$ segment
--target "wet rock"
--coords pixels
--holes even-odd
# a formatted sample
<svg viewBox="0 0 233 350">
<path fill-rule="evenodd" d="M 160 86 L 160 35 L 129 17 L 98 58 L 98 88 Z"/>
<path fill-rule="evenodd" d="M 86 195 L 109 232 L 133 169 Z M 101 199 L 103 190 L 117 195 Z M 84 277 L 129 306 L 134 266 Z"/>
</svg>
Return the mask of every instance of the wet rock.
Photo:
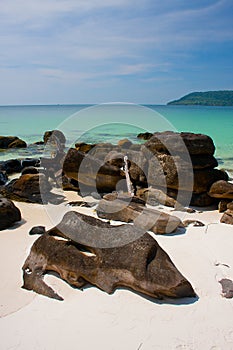
<svg viewBox="0 0 233 350">
<path fill-rule="evenodd" d="M 63 240 L 57 240 L 56 235 L 64 234 L 68 229 L 77 234 L 81 229 L 84 236 L 87 234 L 91 237 L 96 234 L 95 229 L 101 229 L 103 227 L 111 231 L 113 226 L 92 217 L 87 217 L 76 212 L 70 212 L 64 215 L 62 222 L 58 226 L 39 237 L 32 246 L 31 251 L 23 266 L 23 277 L 24 283 L 23 288 L 34 291 L 43 295 L 60 300 L 64 300 L 44 282 L 43 278 L 47 271 L 53 271 L 59 274 L 61 278 L 77 288 L 82 288 L 87 284 L 92 285 L 110 294 L 114 292 L 117 287 L 124 286 L 148 296 L 161 299 L 165 297 L 179 298 L 188 297 L 195 297 L 195 293 L 191 285 L 177 269 L 167 254 L 151 236 L 146 233 L 137 239 L 121 246 L 109 248 L 99 248 L 91 247 L 81 242 L 74 243 Z M 118 232 L 122 231 L 125 227 L 125 233 L 131 236 L 136 229 L 130 225 L 123 225 L 118 227 Z M 82 225 L 85 221 L 90 223 L 94 229 L 90 231 L 89 224 L 86 228 Z M 85 254 L 86 251 L 93 254 Z"/>
<path fill-rule="evenodd" d="M 59 143 L 61 145 L 65 145 L 66 141 L 66 139 L 64 135 L 61 131 L 57 130 L 53 130 L 51 131 L 47 131 L 44 133 L 43 140 L 46 145 L 48 142 L 53 143 L 57 145 Z"/>
<path fill-rule="evenodd" d="M 22 161 L 22 166 L 23 168 L 28 167 L 39 167 L 40 165 L 40 159 L 27 158 L 23 160 Z"/>
<path fill-rule="evenodd" d="M 210 196 L 216 198 L 231 199 L 232 201 L 233 197 L 233 184 L 228 182 L 224 180 L 218 181 L 212 184 L 212 185 L 208 193 L 209 195 Z"/>
<path fill-rule="evenodd" d="M 126 138 L 127 139 L 123 139 L 119 141 L 118 142 L 118 146 L 123 149 L 128 149 L 132 144 L 132 142 Z"/>
<path fill-rule="evenodd" d="M 20 221 L 21 219 L 21 215 L 20 211 L 14 204 L 11 200 L 1 197 L 0 198 L 0 230 L 3 230 L 8 228 L 12 226 L 16 222 Z"/>
<path fill-rule="evenodd" d="M 95 147 L 95 144 L 89 144 L 82 142 L 77 143 L 75 144 L 75 148 L 79 151 L 84 153 L 88 153 L 89 151 Z"/>
</svg>

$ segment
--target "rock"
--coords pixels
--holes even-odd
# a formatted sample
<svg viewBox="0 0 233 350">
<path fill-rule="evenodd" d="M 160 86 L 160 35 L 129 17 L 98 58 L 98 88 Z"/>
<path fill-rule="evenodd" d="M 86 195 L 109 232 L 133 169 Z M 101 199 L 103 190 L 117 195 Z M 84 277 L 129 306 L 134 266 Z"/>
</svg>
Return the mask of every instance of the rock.
<svg viewBox="0 0 233 350">
<path fill-rule="evenodd" d="M 51 143 L 59 144 L 64 146 L 66 142 L 66 139 L 64 135 L 61 131 L 57 130 L 54 130 L 50 131 L 46 131 L 44 134 L 43 139 L 45 144 L 49 143 L 47 142 L 49 141 Z"/>
<path fill-rule="evenodd" d="M 137 136 L 137 138 L 144 140 L 149 140 L 153 135 L 153 134 L 149 132 L 144 132 L 146 133 L 139 133 Z"/>
<path fill-rule="evenodd" d="M 200 155 L 192 155 L 190 156 L 192 164 L 194 170 L 208 169 L 208 168 L 212 169 L 218 166 L 218 163 L 215 157 L 211 155 L 208 155 L 202 154 Z"/>
<path fill-rule="evenodd" d="M 33 227 L 29 232 L 29 235 L 42 234 L 44 234 L 46 231 L 44 226 L 37 226 Z"/>
<path fill-rule="evenodd" d="M 124 154 L 113 150 L 114 151 L 110 151 L 105 157 L 104 162 L 117 167 L 120 168 L 124 167 L 125 164 L 124 159 Z M 129 162 L 128 161 L 128 166 L 130 166 Z"/>
<path fill-rule="evenodd" d="M 189 225 L 193 225 L 195 227 L 201 227 L 205 226 L 205 224 L 198 220 L 192 220 L 186 219 L 188 220 L 184 220 L 183 223 L 184 227 L 188 227 Z"/>
<path fill-rule="evenodd" d="M 7 175 L 5 171 L 0 171 L 0 186 L 5 185 L 7 183 L 8 179 Z"/>
<path fill-rule="evenodd" d="M 63 166 L 63 171 L 66 176 L 73 179 L 86 186 L 90 187 L 95 188 L 101 193 L 105 193 L 114 191 L 118 182 L 125 179 L 125 173 L 117 167 L 108 163 L 105 163 L 89 154 L 85 154 L 74 149 L 69 149 L 64 161 Z"/>
<path fill-rule="evenodd" d="M 174 208 L 180 205 L 178 203 L 174 198 L 170 197 L 161 190 L 152 188 L 150 187 L 151 188 L 147 188 L 139 189 L 137 192 L 137 196 L 138 196 L 144 200 L 145 200 L 146 203 L 153 206 L 156 205 L 160 204 Z"/>
<path fill-rule="evenodd" d="M 188 297 L 195 297 L 195 293 L 191 285 L 177 269 L 167 254 L 151 236 L 146 233 L 139 238 L 127 244 L 111 248 L 97 248 L 88 246 L 79 242 L 75 244 L 62 240 L 58 240 L 50 235 L 60 235 L 59 228 L 56 227 L 38 238 L 33 245 L 30 253 L 23 266 L 23 289 L 32 290 L 40 294 L 59 300 L 64 300 L 46 284 L 43 279 L 44 275 L 49 271 L 53 271 L 59 273 L 60 277 L 71 285 L 77 288 L 81 288 L 90 284 L 110 294 L 114 292 L 116 288 L 124 286 L 148 296 L 161 299 L 165 297 L 179 298 Z M 86 231 L 79 220 L 89 221 L 94 229 L 97 225 L 101 230 L 103 225 L 109 231 L 114 226 L 91 217 L 86 217 L 76 212 L 68 212 L 63 219 L 63 224 L 58 225 L 64 233 L 67 229 L 77 233 L 82 229 L 82 234 L 93 236 L 96 232 L 90 231 L 88 224 Z M 130 236 L 135 229 L 130 225 L 123 225 L 129 233 Z M 93 254 L 84 254 L 88 252 Z M 121 230 L 122 226 L 118 229 Z"/>
<path fill-rule="evenodd" d="M 16 173 L 20 173 L 22 169 L 22 166 L 20 161 L 16 159 L 9 159 L 11 160 L 4 161 L 0 161 L 0 169 L 1 171 L 5 171 L 7 175 L 10 175 Z"/>
<path fill-rule="evenodd" d="M 21 219 L 21 215 L 20 211 L 14 204 L 11 200 L 1 197 L 0 198 L 0 230 L 2 230 L 6 229 L 10 227 L 16 222 L 20 221 Z"/>
<path fill-rule="evenodd" d="M 232 184 L 224 180 L 217 181 L 213 183 L 208 193 L 209 195 L 210 196 L 214 198 L 233 199 L 233 184 Z"/>
<path fill-rule="evenodd" d="M 123 139 L 119 141 L 118 142 L 118 146 L 124 149 L 126 149 L 130 148 L 130 147 L 132 144 L 132 142 L 126 138 L 124 139 Z"/>
<path fill-rule="evenodd" d="M 62 177 L 62 189 L 65 191 L 78 191 L 80 190 L 79 186 L 78 181 L 71 179 L 64 175 Z"/>
<path fill-rule="evenodd" d="M 98 217 L 104 219 L 120 221 L 128 223 L 133 222 L 135 227 L 137 227 L 145 231 L 145 232 L 149 230 L 157 234 L 162 234 L 174 232 L 179 226 L 183 226 L 179 218 L 167 214 L 160 211 L 147 208 L 145 208 L 140 204 L 133 202 L 125 201 L 122 198 L 114 200 L 109 200 L 103 199 L 100 201 L 96 210 Z"/>
<path fill-rule="evenodd" d="M 224 213 L 220 220 L 221 224 L 222 223 L 233 225 L 233 211 L 229 209 L 227 209 Z"/>
<path fill-rule="evenodd" d="M 227 209 L 231 210 L 232 212 L 233 210 L 233 202 L 229 202 L 227 205 Z"/>
<path fill-rule="evenodd" d="M 26 142 L 22 140 L 17 138 L 17 139 L 8 145 L 9 150 L 11 148 L 26 148 L 27 146 Z"/>
<path fill-rule="evenodd" d="M 95 147 L 95 144 L 89 144 L 82 142 L 77 143 L 75 144 L 75 148 L 79 151 L 84 153 L 88 153 L 91 149 Z"/>
<path fill-rule="evenodd" d="M 46 203 L 48 198 L 54 196 L 50 193 L 51 187 L 48 181 L 44 174 L 26 174 L 17 179 L 13 180 L 8 184 L 5 187 L 1 188 L 0 193 L 6 197 L 18 201 L 22 201 L 34 203 L 38 203 L 42 204 L 44 202 Z"/>
<path fill-rule="evenodd" d="M 192 166 L 185 160 L 179 156 L 173 156 L 165 154 L 158 154 L 157 157 L 157 162 L 153 157 L 149 162 L 148 179 L 148 183 L 154 187 L 167 187 L 172 189 L 181 190 L 193 190 L 193 192 L 198 193 L 207 192 L 212 184 L 216 181 L 221 180 L 227 180 L 228 178 L 227 174 L 221 170 L 215 169 L 209 169 L 193 170 Z M 191 180 L 193 175 L 193 187 L 191 187 L 192 183 Z"/>
<path fill-rule="evenodd" d="M 23 160 L 22 161 L 22 166 L 23 168 L 28 167 L 39 167 L 40 165 L 40 159 L 27 158 Z"/>
<path fill-rule="evenodd" d="M 222 293 L 223 297 L 228 298 L 233 298 L 233 281 L 229 279 L 225 278 L 219 281 L 219 282 L 222 286 Z"/>
<path fill-rule="evenodd" d="M 21 171 L 21 175 L 30 174 L 38 174 L 39 172 L 40 171 L 36 168 L 32 166 L 27 167 L 23 168 L 22 173 Z"/>
<path fill-rule="evenodd" d="M 153 134 L 153 136 L 143 145 L 153 154 L 162 153 L 160 152 L 169 154 L 170 153 L 175 154 L 175 153 L 179 154 L 184 152 L 184 147 L 186 147 L 190 155 L 198 155 L 202 154 L 209 155 L 213 155 L 215 150 L 214 144 L 212 140 L 209 136 L 201 134 L 187 133 L 189 132 L 178 133 L 170 131 L 164 132 L 157 132 Z"/>
<path fill-rule="evenodd" d="M 23 148 L 27 147 L 27 143 L 15 136 L 0 136 L 0 149 L 18 148 Z"/>
<path fill-rule="evenodd" d="M 185 191 L 179 191 L 171 189 L 167 189 L 167 192 L 168 196 L 173 197 L 171 198 L 177 199 L 178 193 L 179 195 L 179 201 L 183 206 L 187 206 L 190 205 L 200 207 L 204 207 L 212 205 L 216 203 L 216 199 L 213 198 L 209 196 L 208 195 L 206 192 L 201 193 L 197 193 L 193 192 L 192 193 Z"/>
<path fill-rule="evenodd" d="M 230 200 L 223 199 L 219 201 L 218 205 L 218 209 L 220 213 L 225 212 L 227 210 L 227 206 L 230 201 Z"/>
</svg>

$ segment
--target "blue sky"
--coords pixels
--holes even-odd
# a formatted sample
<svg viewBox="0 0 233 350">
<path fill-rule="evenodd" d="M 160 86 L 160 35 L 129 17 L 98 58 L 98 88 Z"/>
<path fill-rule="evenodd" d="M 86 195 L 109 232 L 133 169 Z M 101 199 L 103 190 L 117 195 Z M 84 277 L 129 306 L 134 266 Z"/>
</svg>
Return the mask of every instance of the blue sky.
<svg viewBox="0 0 233 350">
<path fill-rule="evenodd" d="M 0 105 L 14 104 L 98 103 L 118 101 L 123 102 L 158 104 L 164 104 L 192 91 L 218 90 L 233 89 L 233 0 L 197 0 L 190 2 L 185 0 L 12 0 L 1 1 L 0 22 Z"/>
</svg>

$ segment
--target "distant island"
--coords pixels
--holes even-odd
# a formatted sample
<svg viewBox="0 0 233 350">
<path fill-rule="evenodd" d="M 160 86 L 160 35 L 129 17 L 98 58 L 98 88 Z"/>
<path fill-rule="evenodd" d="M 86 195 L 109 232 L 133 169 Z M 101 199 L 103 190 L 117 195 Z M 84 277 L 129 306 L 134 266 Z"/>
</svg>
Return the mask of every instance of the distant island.
<svg viewBox="0 0 233 350">
<path fill-rule="evenodd" d="M 194 92 L 187 95 L 177 100 L 172 101 L 167 103 L 169 105 L 193 105 L 214 106 L 233 106 L 233 91 L 231 90 L 227 90 L 223 91 L 216 91 L 198 92 Z"/>
</svg>

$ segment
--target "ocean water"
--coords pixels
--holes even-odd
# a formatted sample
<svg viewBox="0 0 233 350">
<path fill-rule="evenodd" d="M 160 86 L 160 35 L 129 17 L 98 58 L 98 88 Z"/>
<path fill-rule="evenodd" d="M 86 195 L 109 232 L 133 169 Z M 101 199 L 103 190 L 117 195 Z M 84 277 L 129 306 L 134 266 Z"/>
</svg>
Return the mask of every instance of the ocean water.
<svg viewBox="0 0 233 350">
<path fill-rule="evenodd" d="M 106 104 L 102 105 L 57 105 L 35 106 L 0 106 L 0 135 L 5 136 L 17 136 L 26 141 L 29 145 L 27 149 L 18 149 L 0 152 L 0 160 L 4 160 L 12 158 L 36 157 L 43 154 L 43 146 L 32 145 L 33 143 L 42 140 L 45 130 L 61 129 L 67 137 L 67 147 L 72 146 L 75 142 L 79 142 L 83 141 L 92 143 L 103 142 L 110 142 L 115 143 L 119 140 L 126 137 L 130 139 L 134 142 L 139 142 L 136 137 L 139 132 L 150 131 L 150 132 L 170 130 L 179 131 L 187 131 L 206 134 L 213 138 L 216 149 L 215 155 L 219 163 L 219 167 L 228 170 L 232 175 L 233 171 L 233 107 L 180 106 L 150 105 L 145 106 L 129 104 Z"/>
</svg>

